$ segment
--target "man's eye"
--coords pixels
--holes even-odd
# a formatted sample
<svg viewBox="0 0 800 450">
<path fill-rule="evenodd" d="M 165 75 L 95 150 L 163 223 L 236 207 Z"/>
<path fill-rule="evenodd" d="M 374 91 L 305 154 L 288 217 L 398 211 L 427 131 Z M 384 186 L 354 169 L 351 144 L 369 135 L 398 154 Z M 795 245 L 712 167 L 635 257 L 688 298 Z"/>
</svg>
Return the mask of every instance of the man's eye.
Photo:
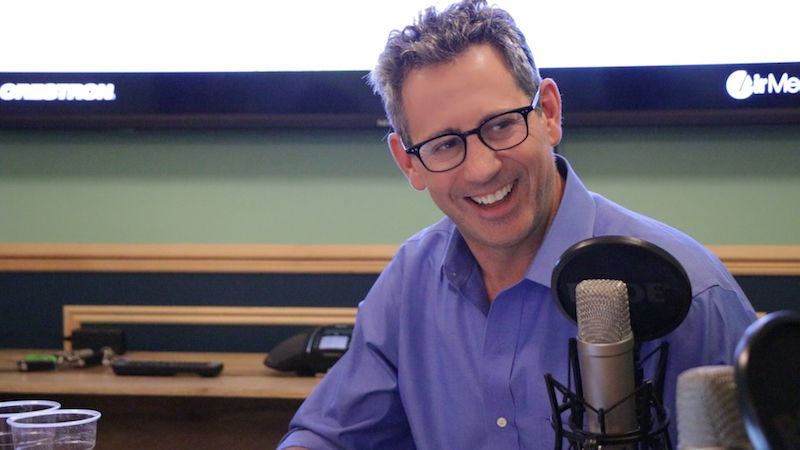
<svg viewBox="0 0 800 450">
<path fill-rule="evenodd" d="M 454 136 L 441 139 L 434 142 L 430 149 L 429 153 L 434 153 L 449 152 L 454 150 L 461 146 L 461 140 L 457 137 Z"/>
<path fill-rule="evenodd" d="M 486 124 L 488 131 L 493 132 L 502 131 L 517 124 L 519 121 L 518 119 L 512 116 L 506 117 L 501 117 L 493 121 Z"/>
</svg>

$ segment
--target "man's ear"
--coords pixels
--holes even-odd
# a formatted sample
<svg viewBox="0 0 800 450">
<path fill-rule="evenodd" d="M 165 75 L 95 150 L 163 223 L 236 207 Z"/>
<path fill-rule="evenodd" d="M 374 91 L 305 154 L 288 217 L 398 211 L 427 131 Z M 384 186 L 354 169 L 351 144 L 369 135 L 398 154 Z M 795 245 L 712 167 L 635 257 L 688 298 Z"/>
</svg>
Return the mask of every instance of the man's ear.
<svg viewBox="0 0 800 450">
<path fill-rule="evenodd" d="M 560 92 L 554 80 L 545 77 L 540 84 L 540 102 L 543 115 L 546 121 L 546 125 L 550 144 L 554 147 L 558 145 L 562 138 L 562 108 Z"/>
<path fill-rule="evenodd" d="M 396 163 L 408 180 L 411 186 L 415 189 L 421 191 L 425 189 L 426 185 L 420 176 L 419 171 L 424 169 L 419 161 L 413 161 L 416 157 L 405 152 L 405 149 L 399 134 L 393 132 L 388 135 L 389 148 Z"/>
</svg>

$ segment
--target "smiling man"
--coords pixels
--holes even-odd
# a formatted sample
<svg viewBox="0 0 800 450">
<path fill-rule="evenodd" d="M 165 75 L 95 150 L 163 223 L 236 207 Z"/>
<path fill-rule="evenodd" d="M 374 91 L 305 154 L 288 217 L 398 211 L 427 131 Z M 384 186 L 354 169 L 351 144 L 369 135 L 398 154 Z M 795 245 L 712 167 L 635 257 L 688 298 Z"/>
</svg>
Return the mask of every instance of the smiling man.
<svg viewBox="0 0 800 450">
<path fill-rule="evenodd" d="M 455 224 L 481 267 L 489 298 L 493 299 L 500 290 L 521 278 L 539 248 L 560 201 L 564 183 L 553 162 L 553 148 L 561 139 L 561 108 L 558 90 L 553 80 L 543 80 L 533 96 L 518 84 L 508 69 L 501 53 L 488 43 L 479 43 L 469 47 L 450 61 L 423 67 L 409 72 L 402 86 L 402 102 L 409 139 L 420 143 L 407 149 L 399 133 L 390 134 L 389 143 L 393 156 L 413 187 L 420 190 L 427 189 L 435 203 Z M 440 165 L 438 153 L 445 151 L 457 154 Z M 473 128 L 477 124 L 474 135 L 447 134 Z"/>
<path fill-rule="evenodd" d="M 560 94 L 553 79 L 541 79 L 525 39 L 508 14 L 479 0 L 458 3 L 442 11 L 427 9 L 413 25 L 392 33 L 371 77 L 394 130 L 387 139 L 393 157 L 413 188 L 427 191 L 446 217 L 406 240 L 360 305 L 351 347 L 299 409 L 280 448 L 337 449 L 552 449 L 555 435 L 549 422 L 551 411 L 544 380 L 545 373 L 567 380 L 567 341 L 576 335 L 576 326 L 559 311 L 550 286 L 552 272 L 562 252 L 580 240 L 603 235 L 628 235 L 649 241 L 670 252 L 687 269 L 692 285 L 692 305 L 685 321 L 665 338 L 673 350 L 666 371 L 665 404 L 674 412 L 676 376 L 694 366 L 730 363 L 738 339 L 756 316 L 740 288 L 718 260 L 701 245 L 675 229 L 635 213 L 587 190 L 564 158 L 553 152 L 562 138 Z"/>
</svg>

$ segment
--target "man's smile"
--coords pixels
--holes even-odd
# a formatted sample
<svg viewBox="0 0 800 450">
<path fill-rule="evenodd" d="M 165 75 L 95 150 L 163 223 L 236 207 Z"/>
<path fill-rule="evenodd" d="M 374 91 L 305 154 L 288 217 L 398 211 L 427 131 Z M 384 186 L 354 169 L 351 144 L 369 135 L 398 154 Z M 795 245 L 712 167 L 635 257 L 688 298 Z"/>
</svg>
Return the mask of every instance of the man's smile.
<svg viewBox="0 0 800 450">
<path fill-rule="evenodd" d="M 514 182 L 505 186 L 493 193 L 488 195 L 480 196 L 469 197 L 473 202 L 479 205 L 484 206 L 490 206 L 505 199 L 512 191 L 514 184 Z"/>
</svg>

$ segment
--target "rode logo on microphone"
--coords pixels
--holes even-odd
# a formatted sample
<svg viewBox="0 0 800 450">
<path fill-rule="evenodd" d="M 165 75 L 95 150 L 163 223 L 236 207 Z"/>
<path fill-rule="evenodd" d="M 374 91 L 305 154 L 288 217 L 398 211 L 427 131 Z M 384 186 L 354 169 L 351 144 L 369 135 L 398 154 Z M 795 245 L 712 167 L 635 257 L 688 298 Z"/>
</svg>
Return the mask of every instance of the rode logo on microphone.
<svg viewBox="0 0 800 450">
<path fill-rule="evenodd" d="M 780 76 L 770 73 L 765 76 L 757 73 L 751 76 L 746 70 L 736 70 L 729 75 L 726 82 L 726 90 L 731 97 L 737 100 L 743 100 L 755 95 L 762 95 L 777 94 L 792 95 L 800 92 L 800 78 L 784 73 Z"/>
<path fill-rule="evenodd" d="M 116 99 L 115 87 L 114 83 L 14 83 L 8 82 L 0 85 L 0 101 L 112 101 Z"/>
</svg>

